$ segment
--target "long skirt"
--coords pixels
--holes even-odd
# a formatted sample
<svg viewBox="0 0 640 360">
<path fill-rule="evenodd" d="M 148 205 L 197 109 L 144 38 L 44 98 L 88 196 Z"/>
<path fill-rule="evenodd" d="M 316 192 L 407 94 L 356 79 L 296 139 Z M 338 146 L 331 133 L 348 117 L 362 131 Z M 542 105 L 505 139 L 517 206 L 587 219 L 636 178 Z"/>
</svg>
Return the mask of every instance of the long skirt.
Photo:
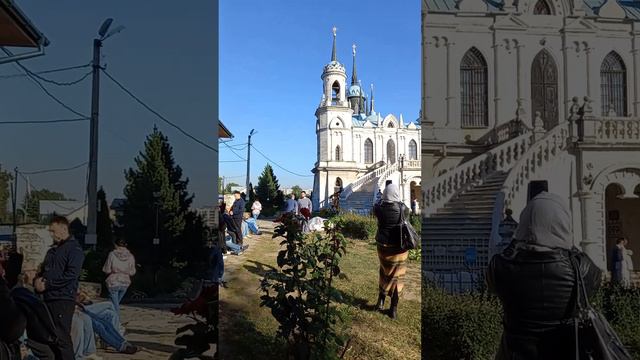
<svg viewBox="0 0 640 360">
<path fill-rule="evenodd" d="M 404 286 L 404 278 L 407 269 L 406 262 L 408 255 L 408 251 L 395 248 L 386 248 L 378 246 L 378 255 L 380 263 L 379 274 L 379 291 L 389 296 L 392 296 L 395 290 L 399 295 L 402 291 Z"/>
</svg>

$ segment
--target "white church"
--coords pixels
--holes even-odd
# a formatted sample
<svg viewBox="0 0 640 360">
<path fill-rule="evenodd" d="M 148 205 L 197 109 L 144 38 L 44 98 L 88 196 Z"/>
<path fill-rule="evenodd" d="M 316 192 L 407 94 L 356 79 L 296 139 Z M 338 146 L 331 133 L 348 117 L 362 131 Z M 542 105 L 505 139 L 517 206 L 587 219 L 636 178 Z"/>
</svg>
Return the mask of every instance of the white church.
<svg viewBox="0 0 640 360">
<path fill-rule="evenodd" d="M 420 168 L 421 160 L 418 145 L 421 139 L 420 126 L 416 121 L 405 122 L 401 114 L 399 118 L 391 114 L 384 116 L 376 111 L 372 84 L 369 97 L 365 92 L 357 75 L 356 66 L 356 46 L 353 44 L 353 60 L 350 85 L 347 85 L 347 74 L 345 66 L 339 62 L 336 47 L 336 28 L 333 27 L 333 47 L 331 60 L 324 68 L 322 74 L 323 91 L 320 103 L 316 111 L 317 160 L 313 170 L 315 176 L 312 197 L 314 208 L 318 209 L 332 206 L 332 197 L 339 198 L 340 209 L 364 214 L 369 213 L 375 200 L 378 190 L 383 188 L 387 180 L 399 185 L 402 195 L 402 199 L 408 206 L 413 198 L 419 199 L 421 176 Z"/>
<path fill-rule="evenodd" d="M 628 238 L 635 266 L 640 267 L 640 139 L 639 37 L 640 2 L 605 0 L 422 0 L 423 82 L 422 115 L 423 203 L 423 261 L 428 277 L 440 285 L 456 290 L 473 288 L 491 256 L 501 250 L 505 243 L 504 213 L 510 208 L 516 221 L 526 202 L 527 185 L 532 180 L 548 180 L 550 191 L 566 197 L 572 211 L 574 244 L 588 254 L 600 268 L 608 269 L 611 250 L 619 236 Z"/>
</svg>

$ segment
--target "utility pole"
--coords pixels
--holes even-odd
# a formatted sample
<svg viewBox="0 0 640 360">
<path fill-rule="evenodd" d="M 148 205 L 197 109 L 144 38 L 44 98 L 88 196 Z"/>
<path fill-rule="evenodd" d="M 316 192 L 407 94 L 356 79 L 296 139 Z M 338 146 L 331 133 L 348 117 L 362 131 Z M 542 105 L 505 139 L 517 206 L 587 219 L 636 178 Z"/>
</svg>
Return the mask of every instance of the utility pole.
<svg viewBox="0 0 640 360">
<path fill-rule="evenodd" d="M 98 39 L 94 39 L 93 44 L 93 60 L 92 64 L 93 70 L 93 74 L 91 110 L 90 133 L 90 139 L 88 193 L 87 233 L 85 237 L 85 244 L 94 245 L 97 243 L 97 173 L 98 159 L 99 99 L 99 79 L 101 69 L 100 62 L 100 50 L 102 46 L 102 40 Z"/>
<path fill-rule="evenodd" d="M 246 192 L 245 192 L 249 197 L 248 191 L 249 193 L 250 177 L 250 164 L 251 144 L 251 139 L 252 135 L 256 133 L 254 128 L 249 133 L 248 137 L 247 156 L 247 163 L 246 184 Z"/>
</svg>

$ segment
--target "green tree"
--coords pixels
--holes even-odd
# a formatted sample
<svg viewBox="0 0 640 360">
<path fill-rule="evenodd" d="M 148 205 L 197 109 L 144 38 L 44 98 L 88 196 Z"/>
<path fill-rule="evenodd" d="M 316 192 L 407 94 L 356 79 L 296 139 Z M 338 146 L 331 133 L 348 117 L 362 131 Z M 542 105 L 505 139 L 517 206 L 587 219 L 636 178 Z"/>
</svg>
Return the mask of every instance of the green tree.
<svg viewBox="0 0 640 360">
<path fill-rule="evenodd" d="M 102 186 L 97 193 L 98 207 L 96 230 L 97 234 L 97 249 L 108 251 L 113 248 L 113 223 L 110 216 L 110 211 L 108 203 L 106 199 L 106 194 Z"/>
<path fill-rule="evenodd" d="M 300 186 L 296 185 L 294 185 L 291 189 L 293 194 L 296 196 L 296 199 L 299 199 L 303 190 Z"/>
<path fill-rule="evenodd" d="M 0 222 L 7 222 L 11 220 L 8 210 L 8 203 L 10 195 L 10 189 L 11 183 L 13 178 L 11 174 L 5 171 L 0 170 Z"/>
<path fill-rule="evenodd" d="M 39 221 L 40 211 L 40 200 L 57 200 L 61 201 L 68 200 L 65 195 L 59 192 L 51 191 L 47 189 L 42 189 L 40 190 L 33 190 L 28 192 L 24 199 L 23 207 L 26 211 L 27 219 L 29 221 Z"/>
<path fill-rule="evenodd" d="M 232 187 L 235 187 L 240 186 L 240 185 L 234 182 L 231 182 L 225 185 L 225 193 L 228 194 L 232 192 Z"/>
<path fill-rule="evenodd" d="M 123 232 L 128 243 L 141 264 L 147 265 L 156 264 L 173 264 L 178 256 L 179 250 L 184 248 L 180 243 L 183 239 L 183 233 L 187 224 L 191 220 L 188 216 L 193 196 L 187 192 L 188 179 L 182 180 L 182 170 L 174 161 L 172 148 L 167 138 L 155 127 L 153 132 L 148 136 L 144 144 L 144 150 L 134 159 L 136 166 L 125 171 L 126 185 L 124 191 L 126 199 L 123 218 Z M 157 225 L 160 244 L 156 246 L 152 245 L 156 230 Z"/>
<path fill-rule="evenodd" d="M 281 206 L 281 203 L 279 201 L 279 184 L 271 166 L 272 165 L 267 164 L 264 169 L 262 173 L 258 179 L 258 184 L 255 189 L 256 194 L 259 198 L 263 206 L 263 209 L 267 209 Z"/>
</svg>

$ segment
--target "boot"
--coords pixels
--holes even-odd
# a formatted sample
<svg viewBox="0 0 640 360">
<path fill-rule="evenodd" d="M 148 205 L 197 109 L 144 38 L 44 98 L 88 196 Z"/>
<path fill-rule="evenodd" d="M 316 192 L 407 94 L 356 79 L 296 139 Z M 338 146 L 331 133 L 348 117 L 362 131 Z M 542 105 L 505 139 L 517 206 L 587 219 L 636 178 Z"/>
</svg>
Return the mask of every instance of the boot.
<svg viewBox="0 0 640 360">
<path fill-rule="evenodd" d="M 377 302 L 376 308 L 378 311 L 382 311 L 384 310 L 385 294 L 384 292 L 380 292 L 379 295 Z"/>
<path fill-rule="evenodd" d="M 397 308 L 399 297 L 397 291 L 398 290 L 395 290 L 391 299 L 391 303 L 389 311 L 389 315 L 393 320 L 397 319 Z"/>
</svg>

